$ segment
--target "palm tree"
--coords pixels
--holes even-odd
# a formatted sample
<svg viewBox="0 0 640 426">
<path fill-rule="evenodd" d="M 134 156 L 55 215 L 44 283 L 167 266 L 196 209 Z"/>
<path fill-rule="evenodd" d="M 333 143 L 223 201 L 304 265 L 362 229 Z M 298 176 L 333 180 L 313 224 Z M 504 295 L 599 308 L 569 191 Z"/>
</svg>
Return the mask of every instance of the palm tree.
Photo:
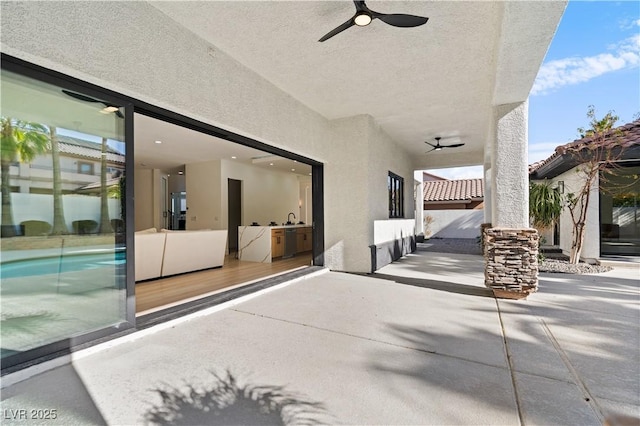
<svg viewBox="0 0 640 426">
<path fill-rule="evenodd" d="M 106 183 L 107 183 L 107 138 L 103 137 L 102 139 L 101 156 L 101 180 L 100 203 L 100 222 L 99 233 L 109 233 L 113 231 L 109 217 L 108 204 L 108 191 Z"/>
<path fill-rule="evenodd" d="M 12 212 L 10 180 L 10 169 L 11 163 L 16 161 L 29 162 L 33 160 L 36 155 L 46 152 L 49 147 L 49 140 L 46 127 L 38 123 L 24 121 L 7 117 L 0 117 L 1 135 L 0 163 L 1 177 L 2 204 L 1 231 L 2 237 L 8 237 L 15 236 L 16 232 Z"/>
<path fill-rule="evenodd" d="M 52 164 L 53 174 L 53 225 L 51 233 L 53 235 L 59 235 L 68 234 L 68 230 L 65 219 L 62 196 L 62 189 L 58 142 L 56 134 L 56 127 L 50 126 L 49 129 L 49 136 L 51 143 Z"/>
<path fill-rule="evenodd" d="M 544 230 L 552 227 L 558 220 L 563 207 L 563 201 L 562 196 L 556 188 L 552 188 L 550 182 L 546 181 L 539 183 L 531 182 L 529 190 L 529 213 L 534 227 L 539 230 Z"/>
</svg>

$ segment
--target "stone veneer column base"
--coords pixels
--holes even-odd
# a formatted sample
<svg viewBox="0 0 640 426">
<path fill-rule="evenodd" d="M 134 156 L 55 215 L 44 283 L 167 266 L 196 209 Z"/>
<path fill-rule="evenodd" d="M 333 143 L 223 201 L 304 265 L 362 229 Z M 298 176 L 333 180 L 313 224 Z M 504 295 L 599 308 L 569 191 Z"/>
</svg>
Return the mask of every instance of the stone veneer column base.
<svg viewBox="0 0 640 426">
<path fill-rule="evenodd" d="M 484 251 L 485 263 L 485 285 L 493 290 L 496 297 L 505 298 L 523 298 L 536 291 L 538 286 L 538 253 L 539 235 L 535 229 L 486 228 L 485 232 L 485 247 Z"/>
<path fill-rule="evenodd" d="M 486 231 L 491 228 L 492 228 L 492 224 L 490 223 L 482 223 L 480 227 L 480 236 L 481 248 L 484 256 L 485 254 L 486 256 L 486 246 L 487 248 L 486 239 Z"/>
</svg>

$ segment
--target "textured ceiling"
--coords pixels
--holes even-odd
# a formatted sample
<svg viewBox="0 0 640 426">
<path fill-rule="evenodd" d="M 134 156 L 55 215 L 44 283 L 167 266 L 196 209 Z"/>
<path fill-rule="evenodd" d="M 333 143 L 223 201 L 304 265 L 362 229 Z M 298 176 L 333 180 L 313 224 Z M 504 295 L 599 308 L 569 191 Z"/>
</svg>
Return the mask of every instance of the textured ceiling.
<svg viewBox="0 0 640 426">
<path fill-rule="evenodd" d="M 353 27 L 322 43 L 316 40 L 354 15 L 355 8 L 351 1 L 304 1 L 288 2 L 210 1 L 206 2 L 151 2 L 154 6 L 178 23 L 234 58 L 310 108 L 330 119 L 366 114 L 373 116 L 388 134 L 426 167 L 482 163 L 484 146 L 491 129 L 495 101 L 517 102 L 525 100 L 564 8 L 564 2 L 368 1 L 369 8 L 382 13 L 405 13 L 429 17 L 428 24 L 414 28 L 395 28 L 375 19 L 368 27 Z M 434 152 L 427 154 L 426 140 L 433 141 L 434 136 L 443 136 L 443 143 L 465 142 L 464 146 L 453 152 Z"/>
</svg>

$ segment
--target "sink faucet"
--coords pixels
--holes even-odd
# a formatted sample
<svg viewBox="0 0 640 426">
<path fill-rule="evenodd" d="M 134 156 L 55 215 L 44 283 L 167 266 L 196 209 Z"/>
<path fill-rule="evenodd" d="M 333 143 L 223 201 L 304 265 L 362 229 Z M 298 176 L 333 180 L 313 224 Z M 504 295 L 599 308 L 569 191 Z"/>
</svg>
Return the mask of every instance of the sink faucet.
<svg viewBox="0 0 640 426">
<path fill-rule="evenodd" d="M 292 212 L 291 212 L 288 214 L 287 223 L 293 223 L 290 221 L 290 217 L 292 214 L 295 221 L 296 217 L 294 213 Z"/>
</svg>

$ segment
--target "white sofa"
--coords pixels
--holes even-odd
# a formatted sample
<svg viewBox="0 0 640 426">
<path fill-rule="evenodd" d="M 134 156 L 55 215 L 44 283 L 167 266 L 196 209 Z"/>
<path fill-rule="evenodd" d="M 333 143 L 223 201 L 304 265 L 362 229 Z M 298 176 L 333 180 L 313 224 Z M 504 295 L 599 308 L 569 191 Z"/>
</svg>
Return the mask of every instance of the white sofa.
<svg viewBox="0 0 640 426">
<path fill-rule="evenodd" d="M 157 232 L 152 229 L 135 232 L 135 267 L 136 273 L 135 280 L 139 281 L 205 269 L 223 266 L 227 241 L 227 230 L 168 231 L 164 230 Z"/>
</svg>

